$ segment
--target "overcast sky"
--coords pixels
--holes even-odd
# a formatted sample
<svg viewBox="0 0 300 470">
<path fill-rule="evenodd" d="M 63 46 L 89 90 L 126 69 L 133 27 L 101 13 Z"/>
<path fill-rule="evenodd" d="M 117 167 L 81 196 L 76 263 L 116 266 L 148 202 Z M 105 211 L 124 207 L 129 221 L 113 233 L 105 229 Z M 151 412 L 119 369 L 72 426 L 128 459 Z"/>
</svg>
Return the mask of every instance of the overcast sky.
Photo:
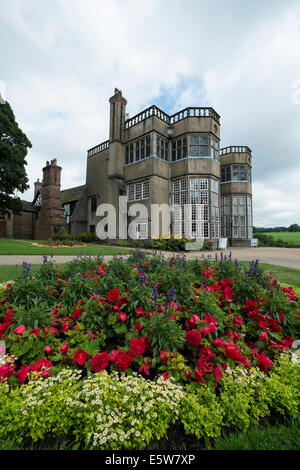
<svg viewBox="0 0 300 470">
<path fill-rule="evenodd" d="M 21 198 L 32 201 L 34 180 L 42 177 L 42 168 L 47 160 L 57 158 L 62 168 L 62 189 L 85 183 L 86 149 L 108 139 L 109 98 L 117 86 L 128 101 L 127 110 L 131 116 L 154 103 L 170 114 L 188 106 L 211 106 L 221 115 L 221 146 L 234 145 L 247 145 L 252 149 L 253 177 L 254 226 L 289 225 L 300 221 L 300 0 L 213 0 L 106 0 L 0 0 L 0 92 L 11 105 L 15 113 L 17 121 L 32 143 L 27 159 L 27 170 L 31 187 Z"/>
</svg>

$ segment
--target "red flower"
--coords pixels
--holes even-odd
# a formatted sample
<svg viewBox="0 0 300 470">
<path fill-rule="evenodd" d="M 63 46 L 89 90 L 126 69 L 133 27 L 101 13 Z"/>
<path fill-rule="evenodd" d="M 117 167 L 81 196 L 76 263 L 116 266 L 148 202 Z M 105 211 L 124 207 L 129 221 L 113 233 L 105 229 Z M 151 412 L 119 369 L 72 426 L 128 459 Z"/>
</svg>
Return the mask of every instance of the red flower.
<svg viewBox="0 0 300 470">
<path fill-rule="evenodd" d="M 21 367 L 20 371 L 18 373 L 18 380 L 23 384 L 27 378 L 29 371 L 30 373 L 31 367 L 32 366 L 28 366 L 24 364 Z"/>
<path fill-rule="evenodd" d="M 294 340 L 291 336 L 287 335 L 289 336 L 284 337 L 281 342 L 282 344 L 282 349 L 287 349 L 291 347 Z"/>
<path fill-rule="evenodd" d="M 72 317 L 74 321 L 77 321 L 82 315 L 82 313 L 80 308 L 75 309 L 73 310 L 73 314 Z"/>
<path fill-rule="evenodd" d="M 221 338 L 217 338 L 212 341 L 214 347 L 221 348 L 223 349 L 227 347 L 228 343 L 224 340 Z"/>
<path fill-rule="evenodd" d="M 109 358 L 111 362 L 115 362 L 120 352 L 119 350 L 112 350 L 109 356 Z M 122 351 L 123 353 L 123 350 Z"/>
<path fill-rule="evenodd" d="M 49 369 L 53 365 L 49 360 L 41 358 L 39 358 L 33 365 L 29 366 L 32 372 L 40 372 L 44 369 Z"/>
<path fill-rule="evenodd" d="M 241 355 L 232 340 L 230 340 L 226 348 L 225 349 L 225 355 L 229 358 L 233 359 L 233 360 L 241 362 L 245 365 L 243 366 L 250 368 L 250 366 L 247 358 Z"/>
<path fill-rule="evenodd" d="M 117 317 L 118 321 L 122 322 L 123 323 L 126 321 L 127 317 L 128 316 L 124 313 L 118 313 Z"/>
<path fill-rule="evenodd" d="M 142 372 L 143 372 L 147 375 L 150 375 L 149 366 L 153 365 L 152 364 L 152 361 L 148 359 L 145 359 L 143 364 L 139 369 L 140 374 Z"/>
<path fill-rule="evenodd" d="M 3 382 L 7 380 L 12 374 L 15 367 L 14 365 L 5 364 L 1 366 L 0 367 L 0 382 Z"/>
<path fill-rule="evenodd" d="M 223 289 L 222 294 L 222 300 L 227 300 L 231 302 L 233 301 L 233 291 L 231 287 L 227 286 Z"/>
<path fill-rule="evenodd" d="M 233 318 L 233 322 L 235 326 L 239 326 L 239 325 L 243 324 L 243 321 L 241 317 L 237 316 Z"/>
<path fill-rule="evenodd" d="M 40 332 L 39 328 L 34 328 L 36 329 L 32 329 L 30 332 L 30 334 L 33 334 L 37 336 L 35 337 L 39 337 L 40 333 Z"/>
<path fill-rule="evenodd" d="M 79 349 L 77 349 L 77 350 L 73 358 L 73 359 L 76 363 L 80 365 L 84 365 L 86 361 L 88 358 L 89 354 L 83 350 Z"/>
<path fill-rule="evenodd" d="M 121 352 L 116 359 L 115 363 L 119 371 L 124 371 L 128 369 L 131 365 L 133 359 L 131 355 L 127 353 L 123 352 Z"/>
<path fill-rule="evenodd" d="M 162 362 L 164 365 L 167 364 L 170 359 L 175 357 L 175 354 L 166 350 L 162 350 L 160 353 L 160 358 Z"/>
<path fill-rule="evenodd" d="M 268 369 L 269 366 L 273 366 L 275 364 L 264 354 L 266 353 L 261 353 L 257 355 L 258 360 L 257 361 L 257 365 L 262 367 L 265 373 L 267 373 Z"/>
<path fill-rule="evenodd" d="M 193 329 L 200 320 L 199 316 L 195 315 L 193 315 L 190 319 L 186 320 L 186 322 L 185 323 L 187 328 L 189 328 Z"/>
<path fill-rule="evenodd" d="M 258 306 L 255 300 L 250 299 L 248 300 L 247 300 L 243 307 L 249 318 L 250 318 L 259 314 Z"/>
<path fill-rule="evenodd" d="M 107 352 L 104 352 L 100 354 L 96 354 L 91 360 L 91 369 L 95 372 L 97 372 L 105 370 L 109 363 L 110 358 Z"/>
<path fill-rule="evenodd" d="M 64 333 L 62 332 L 67 332 L 69 330 L 70 326 L 70 321 L 65 321 L 62 323 L 62 327 L 61 332 Z"/>
<path fill-rule="evenodd" d="M 128 352 L 130 354 L 137 357 L 144 353 L 145 351 L 145 338 L 137 339 L 139 338 L 133 338 L 130 342 L 131 347 Z"/>
<path fill-rule="evenodd" d="M 46 346 L 45 348 L 45 352 L 46 354 L 50 354 L 51 352 L 51 347 L 50 346 Z"/>
<path fill-rule="evenodd" d="M 194 372 L 195 378 L 197 382 L 205 383 L 204 382 L 203 377 L 201 371 L 200 371 L 197 369 L 195 369 Z"/>
<path fill-rule="evenodd" d="M 118 288 L 114 288 L 109 291 L 107 297 L 108 302 L 112 303 L 118 300 L 120 295 L 119 289 Z"/>
<path fill-rule="evenodd" d="M 15 335 L 19 335 L 21 336 L 25 333 L 26 329 L 24 325 L 21 325 L 17 327 L 13 330 L 13 332 Z"/>
<path fill-rule="evenodd" d="M 214 353 L 211 351 L 209 346 L 205 346 L 201 348 L 199 352 L 199 358 L 203 361 L 207 362 L 207 361 L 212 359 L 214 357 Z"/>
<path fill-rule="evenodd" d="M 214 375 L 216 379 L 217 380 L 221 379 L 222 375 L 223 376 L 221 367 L 219 366 L 215 368 L 214 371 Z"/>
<path fill-rule="evenodd" d="M 66 353 L 69 349 L 69 345 L 66 343 L 64 344 L 60 347 L 60 350 L 62 353 Z"/>
<path fill-rule="evenodd" d="M 139 321 L 137 321 L 137 323 L 135 325 L 134 330 L 138 331 L 139 333 L 142 329 L 142 327 Z"/>
<path fill-rule="evenodd" d="M 268 337 L 267 333 L 266 332 L 262 332 L 259 337 L 259 340 L 263 342 L 266 341 L 267 341 Z"/>
<path fill-rule="evenodd" d="M 144 315 L 144 311 L 143 307 L 138 307 L 140 308 L 136 308 L 135 311 L 135 315 L 139 317 L 143 316 Z"/>
<path fill-rule="evenodd" d="M 170 376 L 169 372 L 166 371 L 162 373 L 162 377 L 163 377 L 165 381 L 168 380 L 169 374 Z"/>
<path fill-rule="evenodd" d="M 189 345 L 194 346 L 199 346 L 201 342 L 202 337 L 200 333 L 196 330 L 190 330 L 186 332 L 185 338 Z"/>
</svg>

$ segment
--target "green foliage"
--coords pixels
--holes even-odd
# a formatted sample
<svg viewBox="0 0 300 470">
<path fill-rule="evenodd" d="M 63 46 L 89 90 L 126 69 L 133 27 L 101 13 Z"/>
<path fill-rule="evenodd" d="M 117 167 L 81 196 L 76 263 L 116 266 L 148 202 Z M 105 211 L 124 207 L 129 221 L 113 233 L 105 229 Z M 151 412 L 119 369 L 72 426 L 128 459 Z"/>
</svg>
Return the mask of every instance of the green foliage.
<svg viewBox="0 0 300 470">
<path fill-rule="evenodd" d="M 62 292 L 63 299 L 66 306 L 73 306 L 78 299 L 82 298 L 87 297 L 93 293 L 93 286 L 87 282 L 83 282 L 85 278 L 84 274 L 80 272 L 75 273 L 77 274 L 72 275 L 68 283 L 63 287 Z"/>
<path fill-rule="evenodd" d="M 149 340 L 150 340 L 154 358 L 159 358 L 160 351 L 165 350 L 175 352 L 177 352 L 181 350 L 184 344 L 184 340 L 183 331 L 180 325 L 176 321 L 170 319 L 170 315 L 166 314 L 154 313 L 150 319 L 150 327 Z"/>
<path fill-rule="evenodd" d="M 185 389 L 185 394 L 181 402 L 180 411 L 180 419 L 184 426 L 185 433 L 194 435 L 199 439 L 205 437 L 214 438 L 220 436 L 223 423 L 223 418 L 224 412 L 214 392 L 209 387 L 205 386 L 199 387 L 187 386 Z"/>
<path fill-rule="evenodd" d="M 0 397 L 1 401 L 0 418 L 1 437 L 6 444 L 14 443 L 20 443 L 29 437 L 34 442 L 46 438 L 49 434 L 57 437 L 71 435 L 82 449 L 107 449 L 111 450 L 130 449 L 143 449 L 151 439 L 158 439 L 164 435 L 170 423 L 174 422 L 178 414 L 178 406 L 183 395 L 181 387 L 169 382 L 167 394 L 163 379 L 153 383 L 135 375 L 129 377 L 103 372 L 79 381 L 80 372 L 64 369 L 56 376 L 41 380 L 35 380 L 34 374 L 28 385 L 15 390 L 9 389 L 6 384 L 0 384 Z"/>
<path fill-rule="evenodd" d="M 38 304 L 36 303 L 48 303 L 48 305 L 53 305 L 54 299 L 47 287 L 41 279 L 36 279 L 24 278 L 18 280 L 18 282 L 14 283 L 11 288 L 8 294 L 8 299 L 12 304 L 25 307 L 27 309 L 35 308 Z"/>
<path fill-rule="evenodd" d="M 96 235 L 92 233 L 88 232 L 75 233 L 69 234 L 65 228 L 61 228 L 60 230 L 53 235 L 52 240 L 55 241 L 74 241 L 86 243 L 99 241 Z"/>
<path fill-rule="evenodd" d="M 173 238 L 163 238 L 155 240 L 152 241 L 152 248 L 159 250 L 176 251 L 180 251 L 185 250 L 185 244 L 188 240 L 185 238 L 181 238 L 179 239 L 171 237 Z"/>
<path fill-rule="evenodd" d="M 0 103 L 0 187 L 0 209 L 5 210 L 9 209 L 16 213 L 20 212 L 23 207 L 20 199 L 12 196 L 16 189 L 22 193 L 29 187 L 25 169 L 26 161 L 27 149 L 32 147 L 31 143 L 19 127 L 17 123 L 13 112 L 8 102 L 4 104 Z"/>
<path fill-rule="evenodd" d="M 300 410 L 300 367 L 290 360 L 289 353 L 285 353 L 280 356 L 276 365 L 265 382 L 266 392 L 270 400 L 272 408 L 282 415 L 291 417 L 292 418 L 296 418 Z"/>
</svg>

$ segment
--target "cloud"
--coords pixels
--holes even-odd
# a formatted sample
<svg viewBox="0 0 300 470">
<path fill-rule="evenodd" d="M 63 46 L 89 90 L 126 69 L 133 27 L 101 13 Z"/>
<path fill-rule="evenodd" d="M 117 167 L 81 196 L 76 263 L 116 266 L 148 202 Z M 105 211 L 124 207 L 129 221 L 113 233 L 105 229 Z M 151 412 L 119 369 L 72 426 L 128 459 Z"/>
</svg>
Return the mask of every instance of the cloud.
<svg viewBox="0 0 300 470">
<path fill-rule="evenodd" d="M 298 157 L 300 114 L 300 94 L 297 83 L 300 79 L 300 5 L 296 0 L 264 2 L 255 0 L 247 4 L 238 0 L 216 0 L 210 3 L 203 0 L 150 0 L 146 2 L 135 0 L 53 0 L 47 3 L 36 0 L 0 0 L 1 13 L 0 26 L 1 81 L 7 85 L 6 98 L 12 106 L 20 126 L 32 141 L 33 146 L 28 155 L 28 172 L 32 188 L 21 197 L 31 200 L 33 193 L 33 181 L 42 175 L 41 169 L 47 160 L 56 157 L 63 168 L 62 179 L 63 189 L 85 183 L 86 150 L 108 138 L 109 99 L 115 86 L 121 89 L 128 102 L 127 109 L 131 116 L 154 103 L 168 112 L 173 113 L 187 106 L 213 106 L 221 116 L 222 145 L 248 145 L 253 151 L 253 165 L 254 219 L 256 225 L 265 220 L 269 224 L 287 225 L 286 220 L 299 223 L 298 201 L 300 193 L 298 182 L 293 175 L 298 175 L 299 161 Z"/>
<path fill-rule="evenodd" d="M 255 225 L 261 227 L 284 226 L 288 226 L 294 223 L 299 217 L 297 219 L 297 213 L 299 216 L 300 198 L 299 193 L 295 193 L 294 189 L 300 180 L 300 165 L 295 168 L 292 174 L 286 175 L 284 174 L 275 178 L 272 183 L 272 185 L 262 182 L 253 182 L 253 210 L 255 214 Z M 283 184 L 284 181 L 288 181 L 290 184 Z"/>
</svg>

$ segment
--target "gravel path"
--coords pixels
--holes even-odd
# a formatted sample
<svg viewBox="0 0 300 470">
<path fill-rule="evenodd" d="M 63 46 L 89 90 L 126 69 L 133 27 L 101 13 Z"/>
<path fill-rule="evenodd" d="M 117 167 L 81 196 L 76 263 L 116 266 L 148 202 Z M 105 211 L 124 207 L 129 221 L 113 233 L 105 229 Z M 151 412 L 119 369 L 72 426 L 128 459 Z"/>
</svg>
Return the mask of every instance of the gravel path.
<svg viewBox="0 0 300 470">
<path fill-rule="evenodd" d="M 250 261 L 258 259 L 262 263 L 278 265 L 296 269 L 300 269 L 300 249 L 264 247 L 254 248 L 235 247 L 228 250 L 222 251 L 223 255 L 229 256 L 230 250 L 233 258 L 242 261 Z M 40 255 L 0 255 L 0 265 L 21 265 L 23 261 L 32 264 L 39 264 L 43 263 L 43 257 Z M 221 251 L 219 249 L 218 251 L 208 252 L 203 251 L 195 252 L 185 252 L 187 259 L 192 259 L 210 256 L 214 259 L 216 252 L 220 257 Z M 75 256 L 70 255 L 66 256 L 61 255 L 57 255 L 52 258 L 52 260 L 58 263 L 64 263 L 72 260 Z M 172 252 L 163 252 L 164 257 L 168 257 L 172 256 Z M 111 259 L 112 255 L 103 257 L 107 260 Z M 152 252 L 152 250 L 146 250 L 144 251 Z M 49 255 L 48 257 L 49 261 L 51 259 Z"/>
</svg>

